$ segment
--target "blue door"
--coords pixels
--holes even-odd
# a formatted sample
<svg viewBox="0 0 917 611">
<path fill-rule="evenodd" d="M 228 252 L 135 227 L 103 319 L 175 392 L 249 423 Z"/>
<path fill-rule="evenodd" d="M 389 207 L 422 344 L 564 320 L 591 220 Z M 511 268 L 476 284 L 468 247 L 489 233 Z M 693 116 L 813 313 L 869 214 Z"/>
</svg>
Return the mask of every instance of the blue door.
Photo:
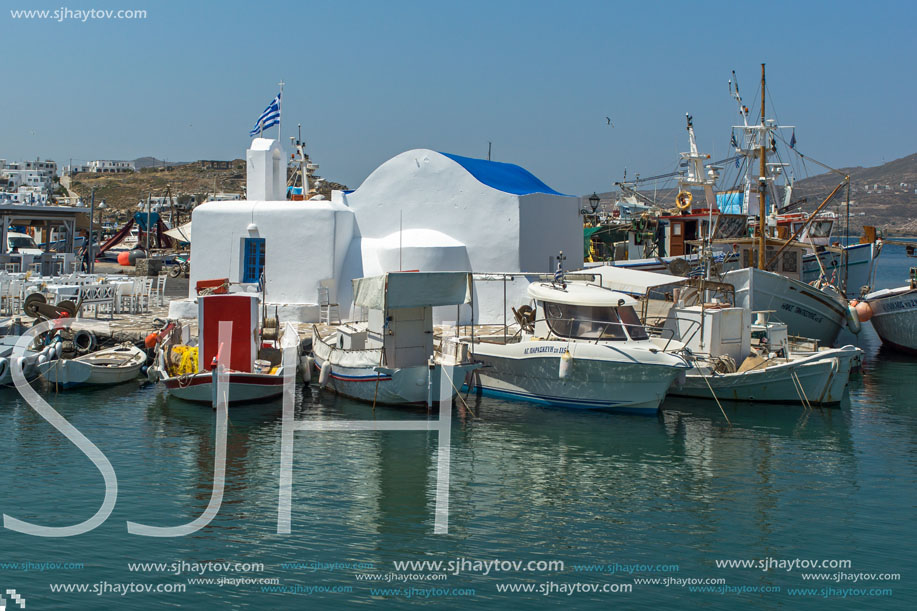
<svg viewBox="0 0 917 611">
<path fill-rule="evenodd" d="M 258 283 L 264 268 L 265 262 L 265 238 L 243 238 L 242 283 Z"/>
</svg>

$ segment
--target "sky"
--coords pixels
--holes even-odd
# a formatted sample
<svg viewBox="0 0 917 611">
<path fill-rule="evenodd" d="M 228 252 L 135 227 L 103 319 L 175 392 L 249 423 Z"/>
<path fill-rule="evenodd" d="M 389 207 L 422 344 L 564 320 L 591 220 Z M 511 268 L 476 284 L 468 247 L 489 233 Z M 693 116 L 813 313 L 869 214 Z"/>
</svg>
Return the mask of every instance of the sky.
<svg viewBox="0 0 917 611">
<path fill-rule="evenodd" d="M 651 1 L 361 0 L 244 2 L 57 0 L 3 0 L 0 29 L 4 50 L 4 92 L 0 99 L 0 158 L 68 160 L 158 158 L 173 161 L 243 158 L 250 128 L 284 81 L 283 139 L 287 148 L 298 123 L 321 176 L 354 188 L 387 159 L 415 147 L 486 159 L 490 141 L 493 159 L 522 165 L 557 191 L 574 194 L 608 191 L 624 172 L 646 176 L 673 170 L 687 145 L 684 114 L 692 113 L 700 149 L 717 159 L 729 156 L 730 127 L 740 120 L 727 83 L 735 69 L 746 104 L 759 109 L 760 63 L 766 63 L 770 114 L 795 128 L 799 151 L 832 167 L 876 165 L 917 152 L 914 119 L 917 3 L 845 0 L 747 3 Z M 27 10 L 145 10 L 144 19 L 14 19 L 12 11 Z"/>
</svg>

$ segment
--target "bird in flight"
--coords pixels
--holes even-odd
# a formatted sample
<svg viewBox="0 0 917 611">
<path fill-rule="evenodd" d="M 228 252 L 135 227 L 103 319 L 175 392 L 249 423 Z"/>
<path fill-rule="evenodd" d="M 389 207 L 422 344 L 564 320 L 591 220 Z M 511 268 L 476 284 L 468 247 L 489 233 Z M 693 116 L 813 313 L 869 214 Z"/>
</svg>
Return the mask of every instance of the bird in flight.
<svg viewBox="0 0 917 611">
<path fill-rule="evenodd" d="M 612 127 L 614 127 L 614 125 L 611 119 L 611 118 L 606 116 L 607 124 L 608 125 L 609 125 Z"/>
</svg>

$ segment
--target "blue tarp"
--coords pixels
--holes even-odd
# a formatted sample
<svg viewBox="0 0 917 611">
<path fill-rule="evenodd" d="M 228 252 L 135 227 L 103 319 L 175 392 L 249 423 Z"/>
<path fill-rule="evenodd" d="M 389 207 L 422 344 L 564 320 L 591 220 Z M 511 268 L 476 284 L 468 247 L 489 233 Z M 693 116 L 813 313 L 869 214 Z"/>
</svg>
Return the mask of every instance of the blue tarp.
<svg viewBox="0 0 917 611">
<path fill-rule="evenodd" d="M 135 223 L 136 221 L 141 231 L 146 231 L 147 212 L 137 212 L 134 216 Z M 155 227 L 160 217 L 159 213 L 155 212 L 151 212 L 149 215 L 151 224 Z"/>
<path fill-rule="evenodd" d="M 744 193 L 740 192 L 725 192 L 716 194 L 716 204 L 721 213 L 728 214 L 744 214 Z"/>
<path fill-rule="evenodd" d="M 476 159 L 445 153 L 440 153 L 459 164 L 480 182 L 492 188 L 508 193 L 519 195 L 542 193 L 571 197 L 552 189 L 532 174 L 523 168 L 513 164 Z"/>
</svg>

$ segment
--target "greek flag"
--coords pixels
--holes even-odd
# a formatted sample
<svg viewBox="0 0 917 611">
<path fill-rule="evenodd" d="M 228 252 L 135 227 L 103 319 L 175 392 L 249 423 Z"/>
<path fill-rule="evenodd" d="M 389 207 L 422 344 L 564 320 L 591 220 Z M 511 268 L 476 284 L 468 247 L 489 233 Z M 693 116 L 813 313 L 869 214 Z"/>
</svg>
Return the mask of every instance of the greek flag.
<svg viewBox="0 0 917 611">
<path fill-rule="evenodd" d="M 258 292 L 263 294 L 264 293 L 265 283 L 265 277 L 263 269 L 259 277 L 258 284 Z"/>
<path fill-rule="evenodd" d="M 257 136 L 266 129 L 280 123 L 280 118 L 281 112 L 280 108 L 281 100 L 281 95 L 279 92 L 277 95 L 262 113 L 255 125 L 250 132 L 250 137 Z"/>
<path fill-rule="evenodd" d="M 564 276 L 564 272 L 562 266 L 562 262 L 558 260 L 557 267 L 554 273 L 554 283 L 558 283 L 562 282 Z"/>
</svg>

